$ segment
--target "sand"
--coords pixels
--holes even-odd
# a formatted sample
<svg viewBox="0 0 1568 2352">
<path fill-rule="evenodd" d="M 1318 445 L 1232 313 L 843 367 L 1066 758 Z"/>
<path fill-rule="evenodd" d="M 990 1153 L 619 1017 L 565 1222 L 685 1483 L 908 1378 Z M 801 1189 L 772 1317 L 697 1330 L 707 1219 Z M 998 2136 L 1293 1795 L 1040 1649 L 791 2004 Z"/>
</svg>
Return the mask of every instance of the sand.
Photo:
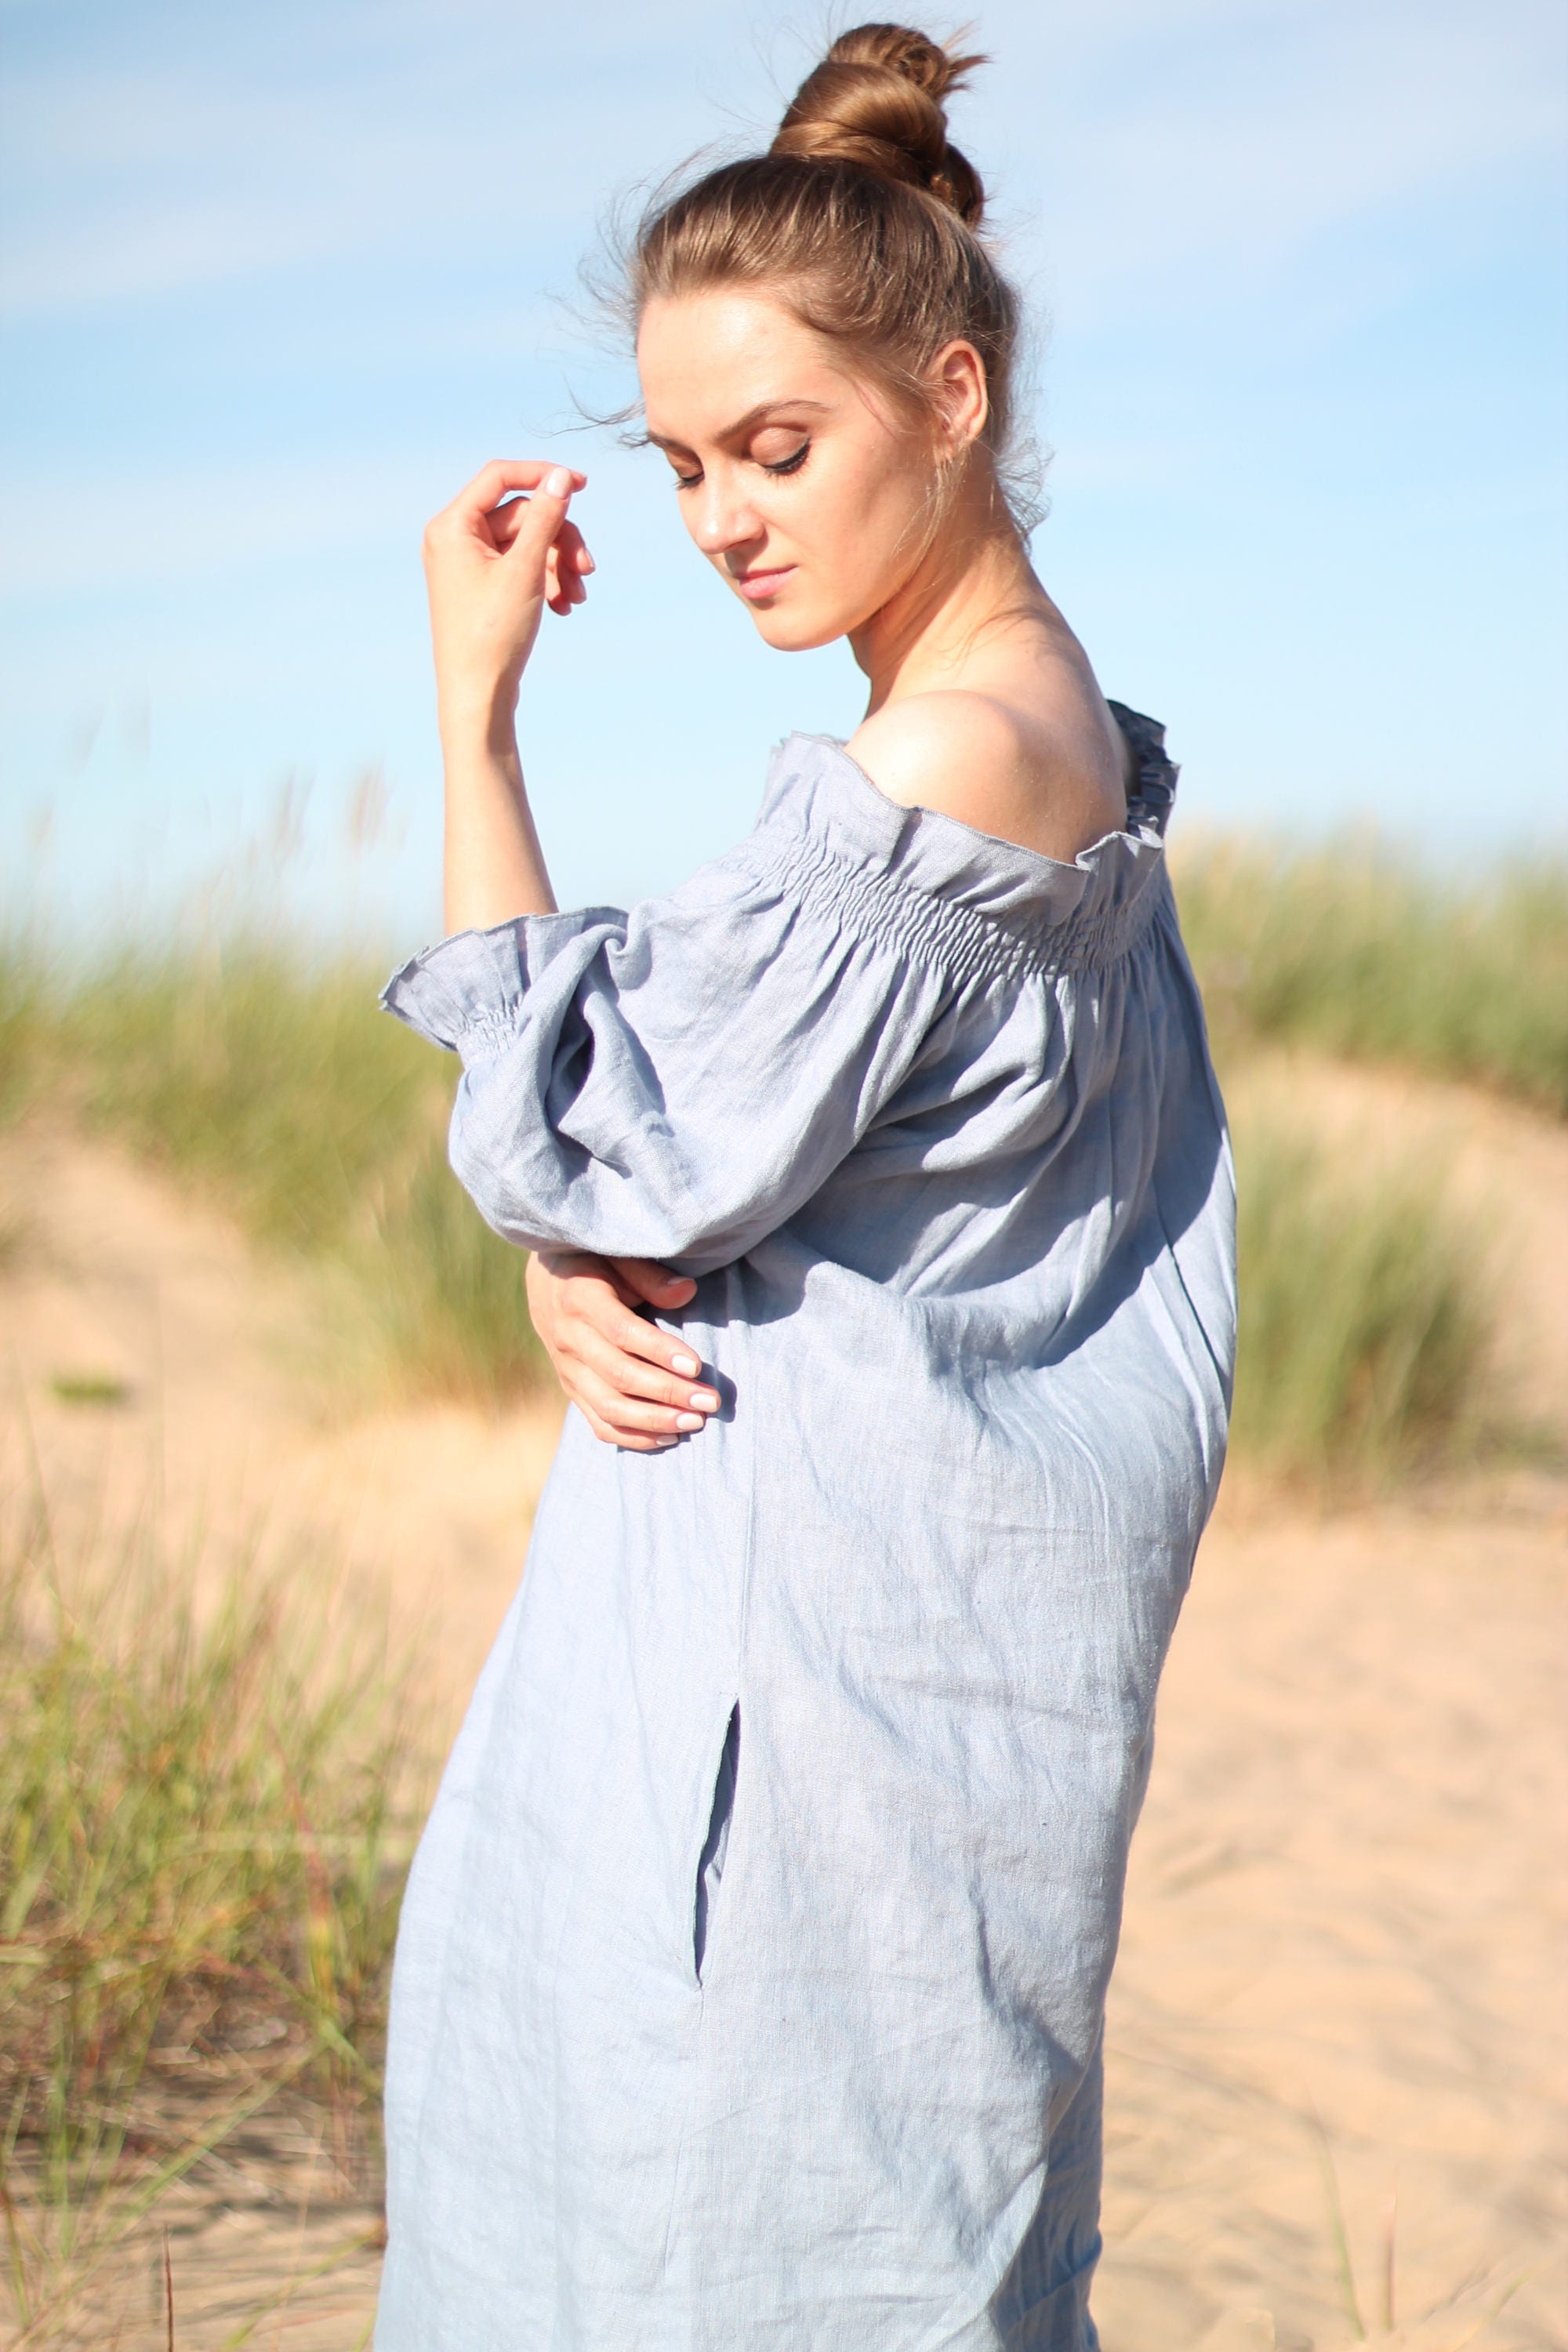
<svg viewBox="0 0 1568 2352">
<path fill-rule="evenodd" d="M 1495 1476 L 1355 1513 L 1323 1514 L 1237 1484 L 1205 1541 L 1162 1692 L 1154 1778 L 1136 1843 L 1109 2032 L 1106 2254 L 1095 2303 L 1107 2352 L 1332 2352 L 1365 2338 L 1434 2352 L 1537 2352 L 1568 2343 L 1563 1845 L 1568 1773 L 1559 1698 L 1568 1559 L 1568 1482 L 1542 1472 Z M 450 1726 L 514 1586 L 560 1412 L 550 1401 L 507 1413 L 334 1403 L 320 1333 L 322 1292 L 299 1270 L 258 1259 L 228 1223 L 103 1147 L 34 1127 L 0 1138 L 0 1476 L 9 1501 L 41 1484 L 67 1549 L 82 1530 L 153 1512 L 170 1531 L 207 1528 L 216 1556 L 236 1533 L 258 1533 L 264 1556 L 334 1582 L 344 1607 L 384 1613 L 416 1654 L 437 1721 Z M 375 2213 L 347 2191 L 307 2129 L 261 2125 L 165 2207 L 181 2352 L 246 2342 L 336 2352 L 363 2341 L 375 2288 Z M 1287 1083 L 1317 1088 L 1331 1116 L 1422 1127 L 1511 1239 L 1510 1348 L 1540 1418 L 1568 1428 L 1568 1136 L 1528 1116 L 1464 1094 L 1303 1066 Z M 163 2346 L 161 2234 L 153 2231 L 109 2268 L 82 2313 L 81 2345 Z M 125 1382 L 120 1405 L 65 1404 L 51 1387 L 60 1373 Z"/>
</svg>

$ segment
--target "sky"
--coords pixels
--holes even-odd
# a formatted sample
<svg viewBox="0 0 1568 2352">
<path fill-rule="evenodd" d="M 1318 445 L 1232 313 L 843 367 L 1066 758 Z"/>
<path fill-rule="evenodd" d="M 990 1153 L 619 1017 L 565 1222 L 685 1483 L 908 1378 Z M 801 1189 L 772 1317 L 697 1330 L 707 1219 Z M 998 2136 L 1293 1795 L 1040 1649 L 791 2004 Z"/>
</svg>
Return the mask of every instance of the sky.
<svg viewBox="0 0 1568 2352">
<path fill-rule="evenodd" d="M 631 0 L 271 0 L 268 8 L 0 0 L 0 858 L 10 904 L 85 939 L 274 891 L 328 937 L 364 926 L 410 951 L 438 929 L 439 778 L 418 544 L 423 523 L 491 455 L 564 455 L 591 477 L 578 510 L 599 564 L 588 609 L 545 629 L 524 685 L 519 738 L 561 903 L 618 903 L 672 886 L 753 821 L 769 748 L 792 728 L 849 734 L 864 691 L 847 648 L 774 655 L 689 545 L 658 453 L 627 451 L 580 415 L 631 397 L 636 377 L 574 296 L 605 215 L 700 150 L 754 152 L 846 11 Z M 1178 824 L 1245 827 L 1285 844 L 1369 825 L 1449 864 L 1485 863 L 1565 835 L 1561 659 L 1568 606 L 1563 421 L 1568 381 L 1568 16 L 1548 0 L 990 0 L 968 17 L 993 62 L 953 108 L 953 133 L 984 174 L 1003 252 L 1037 322 L 1033 427 L 1051 456 L 1035 562 L 1113 696 L 1162 718 L 1183 771 Z"/>
</svg>

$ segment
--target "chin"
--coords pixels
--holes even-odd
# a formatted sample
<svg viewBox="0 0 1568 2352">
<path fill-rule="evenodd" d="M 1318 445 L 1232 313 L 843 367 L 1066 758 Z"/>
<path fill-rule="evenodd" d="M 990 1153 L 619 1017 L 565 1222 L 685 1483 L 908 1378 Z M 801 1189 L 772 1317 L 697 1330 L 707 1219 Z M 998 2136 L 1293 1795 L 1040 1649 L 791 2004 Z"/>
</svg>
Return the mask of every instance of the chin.
<svg viewBox="0 0 1568 2352">
<path fill-rule="evenodd" d="M 851 624 L 849 616 L 839 612 L 825 613 L 821 608 L 791 610 L 783 599 L 778 609 L 750 607 L 751 617 L 759 635 L 774 651 L 795 652 L 817 649 L 843 636 Z"/>
</svg>

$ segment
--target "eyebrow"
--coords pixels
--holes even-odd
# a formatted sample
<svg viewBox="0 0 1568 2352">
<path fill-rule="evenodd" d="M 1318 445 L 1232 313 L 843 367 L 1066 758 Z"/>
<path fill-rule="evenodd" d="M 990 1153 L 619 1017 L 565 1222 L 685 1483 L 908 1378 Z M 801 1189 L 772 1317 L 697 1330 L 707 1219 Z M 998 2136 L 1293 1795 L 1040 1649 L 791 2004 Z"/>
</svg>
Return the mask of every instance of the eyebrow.
<svg viewBox="0 0 1568 2352">
<path fill-rule="evenodd" d="M 760 402 L 715 437 L 722 441 L 737 438 L 757 425 L 773 411 L 780 409 L 805 409 L 826 414 L 829 404 L 809 399 L 781 396 Z M 667 450 L 672 446 L 689 448 L 689 445 L 674 436 L 666 436 L 648 430 L 643 436 L 646 442 Z"/>
</svg>

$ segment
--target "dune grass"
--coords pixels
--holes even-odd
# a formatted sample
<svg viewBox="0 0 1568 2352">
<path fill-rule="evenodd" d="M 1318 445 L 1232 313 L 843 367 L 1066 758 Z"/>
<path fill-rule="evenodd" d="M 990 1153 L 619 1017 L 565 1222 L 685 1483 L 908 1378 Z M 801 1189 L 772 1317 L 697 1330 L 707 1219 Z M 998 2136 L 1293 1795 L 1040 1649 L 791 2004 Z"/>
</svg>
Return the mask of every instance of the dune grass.
<svg viewBox="0 0 1568 2352">
<path fill-rule="evenodd" d="M 1549 855 L 1540 866 L 1502 867 L 1467 885 L 1442 881 L 1376 843 L 1343 842 L 1321 851 L 1275 855 L 1246 838 L 1218 838 L 1184 849 L 1174 869 L 1184 929 L 1221 1053 L 1255 1039 L 1310 1044 L 1335 1055 L 1392 1063 L 1506 1091 L 1557 1118 L 1568 1116 L 1568 861 Z"/>
<path fill-rule="evenodd" d="M 198 1608 L 198 1561 L 175 1570 L 138 1538 L 106 1545 L 61 1571 L 40 1509 L 0 1533 L 0 2189 L 6 2232 L 0 2271 L 19 2343 L 41 2343 L 167 2189 L 258 2110 L 287 2091 L 329 2116 L 340 2162 L 375 2173 L 375 2118 L 388 1966 L 404 1870 L 425 1787 L 405 1696 L 377 1647 L 336 1635 L 315 1563 L 296 1563 L 287 1583 L 238 1557 Z"/>
<path fill-rule="evenodd" d="M 1288 1479 L 1342 1492 L 1461 1463 L 1507 1433 L 1504 1404 L 1493 1394 L 1498 1313 L 1488 1241 L 1448 1198 L 1427 1157 L 1364 1150 L 1353 1136 L 1330 1146 L 1276 1109 L 1243 1108 L 1233 1134 L 1237 1166 L 1239 1327 L 1232 1443 L 1237 1459 Z"/>
<path fill-rule="evenodd" d="M 544 1366 L 527 1316 L 523 1255 L 488 1230 L 445 1170 L 444 1139 L 457 1066 L 377 1009 L 379 974 L 362 961 L 323 961 L 277 932 L 188 944 L 162 954 L 128 950 L 99 968 L 64 977 L 20 948 L 0 956 L 0 1111 L 37 1106 L 116 1138 L 239 1222 L 258 1242 L 325 1263 L 342 1277 L 323 1293 L 344 1328 L 345 1356 L 375 1358 L 379 1373 L 403 1391 L 498 1400 L 536 1386 Z"/>
<path fill-rule="evenodd" d="M 219 1194 L 256 1237 L 311 1251 L 342 1247 L 363 1218 L 367 1200 L 382 1202 L 397 1165 L 427 1137 L 441 1109 L 451 1066 L 376 1008 L 374 978 L 360 964 L 316 963 L 285 940 L 213 941 L 157 956 L 130 950 L 58 994 L 47 1039 L 70 1108 L 89 1125 L 111 1130 L 148 1158 Z M 42 1014 L 32 1014 L 34 1077 L 37 1081 Z"/>
</svg>

